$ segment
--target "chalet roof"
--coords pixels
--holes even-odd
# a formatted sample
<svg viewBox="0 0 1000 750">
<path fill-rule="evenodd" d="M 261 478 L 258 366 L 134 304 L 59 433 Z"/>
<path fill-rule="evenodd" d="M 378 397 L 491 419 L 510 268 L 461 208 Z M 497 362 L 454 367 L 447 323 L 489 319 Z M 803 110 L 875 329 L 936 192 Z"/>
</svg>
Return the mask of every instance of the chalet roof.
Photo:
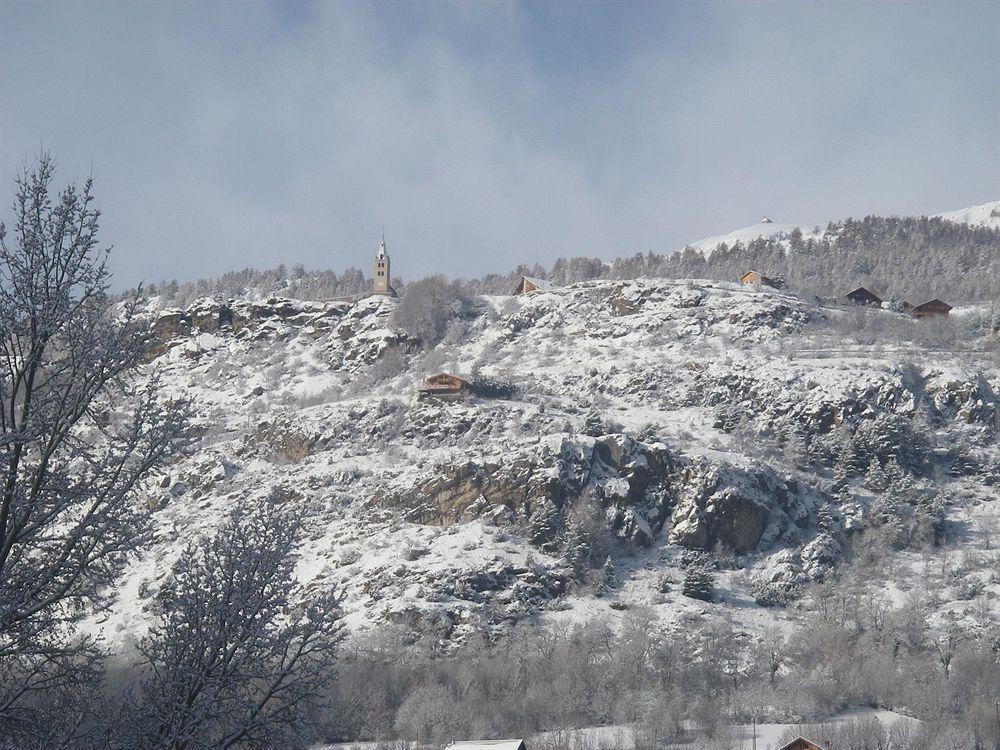
<svg viewBox="0 0 1000 750">
<path fill-rule="evenodd" d="M 807 739 L 801 736 L 798 736 L 788 743 L 777 749 L 780 750 L 809 750 L 814 747 L 817 750 L 825 750 L 827 749 L 813 741 Z"/>
<path fill-rule="evenodd" d="M 929 306 L 938 306 L 946 308 L 949 310 L 954 309 L 951 305 L 937 298 L 934 298 L 915 306 L 913 309 L 919 311 Z"/>
<path fill-rule="evenodd" d="M 463 377 L 449 372 L 439 372 L 427 376 L 427 380 L 442 378 L 452 378 L 460 380 L 466 380 Z"/>
<path fill-rule="evenodd" d="M 877 300 L 878 302 L 882 302 L 882 298 L 877 294 L 865 287 L 861 286 L 851 291 L 844 295 L 845 298 L 852 299 L 859 298 Z"/>
<path fill-rule="evenodd" d="M 767 275 L 752 269 L 747 271 L 740 276 L 740 280 L 752 274 L 755 274 L 762 278 L 762 279 L 769 278 Z"/>
<path fill-rule="evenodd" d="M 525 750 L 525 744 L 523 739 L 502 739 L 498 740 L 484 740 L 452 742 L 447 746 L 446 750 Z"/>
<path fill-rule="evenodd" d="M 536 277 L 522 276 L 521 278 L 527 281 L 540 290 L 549 289 L 553 289 L 553 284 L 549 281 L 537 278 Z"/>
</svg>

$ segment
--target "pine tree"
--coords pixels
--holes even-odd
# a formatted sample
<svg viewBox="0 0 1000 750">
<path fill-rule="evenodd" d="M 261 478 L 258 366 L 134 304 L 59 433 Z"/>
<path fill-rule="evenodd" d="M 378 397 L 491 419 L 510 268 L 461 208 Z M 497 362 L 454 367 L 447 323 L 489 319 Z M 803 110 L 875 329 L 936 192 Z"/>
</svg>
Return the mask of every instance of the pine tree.
<svg viewBox="0 0 1000 750">
<path fill-rule="evenodd" d="M 577 581 L 582 580 L 589 565 L 590 557 L 590 545 L 586 535 L 577 521 L 571 521 L 568 526 L 563 545 L 563 559 L 573 572 Z"/>
<path fill-rule="evenodd" d="M 709 562 L 705 556 L 701 555 L 693 559 L 687 566 L 682 583 L 682 593 L 686 596 L 705 601 L 712 601 L 714 597 L 714 573 Z"/>
<path fill-rule="evenodd" d="M 615 567 L 610 554 L 606 559 L 602 567 L 599 572 L 596 583 L 597 594 L 605 594 L 617 587 L 617 579 L 615 575 Z"/>
<path fill-rule="evenodd" d="M 878 459 L 873 457 L 870 462 L 866 473 L 864 485 L 873 492 L 884 492 L 888 484 L 888 480 Z"/>
<path fill-rule="evenodd" d="M 529 538 L 532 543 L 544 551 L 550 551 L 556 546 L 561 522 L 558 510 L 550 500 L 544 498 L 536 507 L 529 520 Z"/>
</svg>

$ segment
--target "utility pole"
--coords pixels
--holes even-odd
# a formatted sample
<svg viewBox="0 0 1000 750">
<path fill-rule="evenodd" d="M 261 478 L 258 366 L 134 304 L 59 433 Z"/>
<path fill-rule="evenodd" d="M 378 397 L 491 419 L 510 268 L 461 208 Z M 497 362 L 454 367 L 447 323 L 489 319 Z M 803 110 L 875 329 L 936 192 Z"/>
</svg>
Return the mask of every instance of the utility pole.
<svg viewBox="0 0 1000 750">
<path fill-rule="evenodd" d="M 752 721 L 753 729 L 752 736 L 753 750 L 757 750 L 756 735 L 756 720 L 755 715 L 752 717 Z"/>
</svg>

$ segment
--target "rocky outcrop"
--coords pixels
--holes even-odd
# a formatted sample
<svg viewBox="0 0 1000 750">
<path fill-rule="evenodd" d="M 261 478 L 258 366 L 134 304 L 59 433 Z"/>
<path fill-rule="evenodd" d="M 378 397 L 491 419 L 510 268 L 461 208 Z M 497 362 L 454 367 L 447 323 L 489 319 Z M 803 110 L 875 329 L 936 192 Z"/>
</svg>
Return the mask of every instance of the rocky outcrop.
<svg viewBox="0 0 1000 750">
<path fill-rule="evenodd" d="M 792 479 L 782 479 L 765 468 L 747 470 L 682 457 L 662 443 L 645 443 L 621 433 L 591 438 L 584 436 L 562 437 L 554 448 L 523 452 L 507 461 L 473 460 L 431 467 L 413 485 L 387 491 L 381 502 L 406 510 L 407 520 L 438 525 L 481 519 L 510 524 L 530 524 L 542 508 L 556 507 L 562 520 L 553 527 L 563 526 L 570 511 L 577 503 L 593 503 L 602 510 L 609 529 L 623 540 L 650 547 L 667 527 L 669 541 L 686 547 L 746 553 L 800 536 L 809 525 L 809 512 L 818 500 L 816 494 Z"/>
</svg>

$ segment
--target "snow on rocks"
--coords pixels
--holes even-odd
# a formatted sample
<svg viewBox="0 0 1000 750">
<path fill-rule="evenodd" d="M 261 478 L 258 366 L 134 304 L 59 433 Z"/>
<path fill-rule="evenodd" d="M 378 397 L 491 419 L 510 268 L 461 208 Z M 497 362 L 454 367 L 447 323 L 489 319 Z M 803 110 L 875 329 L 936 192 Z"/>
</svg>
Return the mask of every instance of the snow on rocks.
<svg viewBox="0 0 1000 750">
<path fill-rule="evenodd" d="M 539 294 L 486 299 L 480 314 L 428 353 L 389 323 L 396 300 L 381 296 L 327 302 L 207 300 L 156 317 L 147 370 L 159 373 L 165 395 L 189 397 L 196 411 L 197 441 L 190 455 L 150 481 L 141 500 L 153 508 L 154 544 L 122 580 L 117 614 L 106 621 L 117 638 L 141 627 L 142 606 L 186 542 L 214 528 L 236 498 L 261 498 L 275 486 L 302 517 L 305 529 L 296 572 L 306 591 L 336 586 L 352 629 L 390 621 L 454 640 L 540 611 L 580 617 L 598 606 L 570 563 L 566 540 L 571 528 L 592 522 L 619 558 L 620 592 L 600 600 L 602 612 L 623 597 L 654 602 L 667 620 L 693 616 L 680 599 L 657 589 L 664 576 L 681 577 L 679 561 L 691 548 L 726 555 L 759 582 L 788 589 L 824 577 L 842 556 L 845 538 L 868 524 L 868 500 L 832 490 L 826 479 L 799 473 L 733 438 L 732 418 L 763 434 L 780 422 L 795 424 L 811 437 L 888 415 L 905 420 L 924 409 L 947 432 L 996 431 L 998 371 L 909 352 L 907 362 L 866 356 L 813 359 L 783 355 L 785 341 L 803 341 L 828 312 L 787 292 L 715 282 L 638 279 L 585 282 Z M 508 399 L 467 398 L 453 403 L 415 400 L 415 387 L 429 374 L 440 371 L 501 377 L 515 382 L 518 394 Z M 997 462 L 995 439 L 969 439 L 971 461 L 981 467 Z M 962 476 L 969 497 L 984 495 L 975 475 Z M 704 606 L 709 613 L 727 611 L 724 603 Z"/>
</svg>

